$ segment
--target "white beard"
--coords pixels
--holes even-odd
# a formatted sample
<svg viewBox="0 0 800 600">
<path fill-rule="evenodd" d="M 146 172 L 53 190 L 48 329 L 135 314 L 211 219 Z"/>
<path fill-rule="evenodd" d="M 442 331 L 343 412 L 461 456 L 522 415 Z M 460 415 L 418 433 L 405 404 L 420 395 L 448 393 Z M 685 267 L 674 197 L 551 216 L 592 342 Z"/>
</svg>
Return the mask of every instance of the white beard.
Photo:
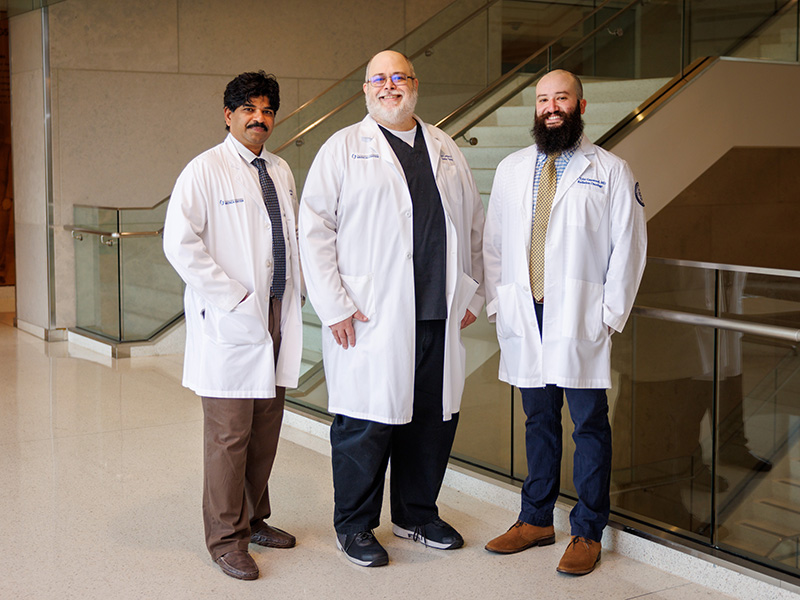
<svg viewBox="0 0 800 600">
<path fill-rule="evenodd" d="M 366 105 L 368 112 L 374 119 L 390 128 L 398 128 L 409 120 L 413 116 L 418 97 L 417 89 L 408 88 L 404 94 L 401 103 L 397 106 L 393 108 L 383 106 L 380 100 L 375 96 L 366 93 Z"/>
</svg>

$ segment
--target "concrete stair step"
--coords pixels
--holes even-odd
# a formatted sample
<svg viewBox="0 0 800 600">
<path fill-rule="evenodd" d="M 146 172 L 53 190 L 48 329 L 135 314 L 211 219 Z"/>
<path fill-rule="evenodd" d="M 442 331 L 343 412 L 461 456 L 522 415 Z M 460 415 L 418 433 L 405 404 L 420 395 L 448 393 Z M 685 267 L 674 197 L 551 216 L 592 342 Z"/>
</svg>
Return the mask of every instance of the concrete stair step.
<svg viewBox="0 0 800 600">
<path fill-rule="evenodd" d="M 625 99 L 645 98 L 669 81 L 669 78 L 653 78 L 649 79 L 614 80 L 609 81 L 583 80 L 584 96 L 589 103 L 615 102 Z M 535 87 L 531 86 L 522 91 L 522 102 L 527 105 L 533 106 L 535 102 Z"/>
<path fill-rule="evenodd" d="M 728 536 L 721 540 L 725 544 L 747 551 L 760 556 L 766 556 L 782 541 L 782 534 L 774 529 L 772 524 L 763 522 L 753 519 L 749 519 L 737 523 L 733 526 L 729 525 L 730 532 Z"/>
<path fill-rule="evenodd" d="M 615 123 L 632 111 L 641 103 L 639 99 L 621 100 L 610 102 L 592 103 L 587 105 L 587 111 L 584 118 L 596 123 Z M 531 129 L 534 115 L 534 106 L 503 106 L 481 123 L 482 126 L 516 126 Z"/>
<path fill-rule="evenodd" d="M 460 148 L 472 169 L 483 169 L 481 168 L 495 169 L 500 162 L 507 156 L 518 148 L 510 147 L 493 147 L 471 146 L 467 146 Z M 528 144 L 532 143 L 532 139 L 529 138 Z"/>
<path fill-rule="evenodd" d="M 784 478 L 780 478 L 769 482 L 769 497 L 781 502 L 800 506 L 800 480 L 796 480 Z"/>
<path fill-rule="evenodd" d="M 481 194 L 490 194 L 495 172 L 495 169 L 472 169 L 473 176 L 475 179 L 478 189 Z"/>
<path fill-rule="evenodd" d="M 773 531 L 781 532 L 784 536 L 794 535 L 800 533 L 800 505 L 795 503 L 787 502 L 774 498 L 763 498 L 750 504 L 745 508 L 745 512 L 754 519 L 764 523 L 769 523 L 773 527 Z"/>
</svg>

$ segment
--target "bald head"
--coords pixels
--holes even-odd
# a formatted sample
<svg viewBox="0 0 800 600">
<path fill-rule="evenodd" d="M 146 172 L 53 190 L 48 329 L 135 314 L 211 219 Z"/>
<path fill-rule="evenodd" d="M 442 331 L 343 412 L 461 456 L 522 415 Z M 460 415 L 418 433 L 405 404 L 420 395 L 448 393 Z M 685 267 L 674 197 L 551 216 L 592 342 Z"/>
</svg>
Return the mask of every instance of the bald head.
<svg viewBox="0 0 800 600">
<path fill-rule="evenodd" d="M 403 54 L 399 52 L 391 50 L 387 50 L 380 52 L 372 57 L 366 67 L 366 75 L 365 79 L 368 79 L 372 75 L 371 68 L 376 60 L 382 62 L 387 59 L 393 62 L 398 61 L 403 61 L 407 68 L 407 74 L 415 78 L 415 73 L 413 65 L 409 59 Z"/>
<path fill-rule="evenodd" d="M 577 101 L 583 100 L 583 87 L 579 77 L 569 71 L 558 69 L 550 72 L 543 76 L 536 85 L 537 95 L 541 85 L 541 87 L 549 89 L 560 88 L 561 90 L 571 92 Z"/>
</svg>

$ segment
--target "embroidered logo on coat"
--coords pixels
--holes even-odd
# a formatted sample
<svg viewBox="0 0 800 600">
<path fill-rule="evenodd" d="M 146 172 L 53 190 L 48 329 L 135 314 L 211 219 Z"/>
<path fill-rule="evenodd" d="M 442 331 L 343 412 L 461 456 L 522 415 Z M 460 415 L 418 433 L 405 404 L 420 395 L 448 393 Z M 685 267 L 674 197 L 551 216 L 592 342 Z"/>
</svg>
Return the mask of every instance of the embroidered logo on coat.
<svg viewBox="0 0 800 600">
<path fill-rule="evenodd" d="M 379 159 L 380 157 L 379 155 L 375 153 L 369 154 L 358 154 L 354 153 L 352 154 L 351 155 L 351 159 Z"/>
<path fill-rule="evenodd" d="M 234 198 L 236 199 L 224 200 L 220 200 L 218 205 L 223 206 L 233 204 L 241 203 L 245 202 L 243 198 Z"/>
<path fill-rule="evenodd" d="M 635 196 L 638 203 L 643 207 L 645 206 L 643 199 L 639 182 L 636 182 L 635 187 Z"/>
<path fill-rule="evenodd" d="M 605 187 L 606 183 L 605 181 L 596 179 L 583 177 L 579 177 L 576 182 L 579 184 L 589 185 L 601 189 Z"/>
</svg>

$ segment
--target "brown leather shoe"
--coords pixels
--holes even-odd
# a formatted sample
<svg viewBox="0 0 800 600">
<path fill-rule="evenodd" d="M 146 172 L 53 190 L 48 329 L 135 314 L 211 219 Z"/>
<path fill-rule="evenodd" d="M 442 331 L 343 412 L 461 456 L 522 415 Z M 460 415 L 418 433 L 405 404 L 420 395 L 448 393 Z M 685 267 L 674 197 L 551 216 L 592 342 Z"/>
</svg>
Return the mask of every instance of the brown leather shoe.
<svg viewBox="0 0 800 600">
<path fill-rule="evenodd" d="M 259 574 L 258 568 L 254 560 L 247 552 L 236 550 L 224 554 L 215 561 L 220 567 L 224 573 L 234 578 L 244 580 L 254 580 L 258 578 Z"/>
<path fill-rule="evenodd" d="M 510 527 L 506 533 L 490 541 L 484 548 L 491 552 L 503 554 L 507 554 L 519 552 L 533 546 L 543 546 L 553 544 L 555 541 L 554 526 L 541 527 L 532 525 L 518 520 L 515 524 Z"/>
<path fill-rule="evenodd" d="M 557 568 L 557 572 L 575 575 L 584 575 L 593 571 L 600 558 L 601 550 L 601 543 L 579 536 L 573 536 Z"/>
<path fill-rule="evenodd" d="M 296 538 L 292 535 L 280 529 L 273 527 L 262 521 L 258 524 L 251 527 L 251 535 L 250 542 L 263 546 L 275 548 L 290 548 L 295 546 L 296 542 Z"/>
</svg>

